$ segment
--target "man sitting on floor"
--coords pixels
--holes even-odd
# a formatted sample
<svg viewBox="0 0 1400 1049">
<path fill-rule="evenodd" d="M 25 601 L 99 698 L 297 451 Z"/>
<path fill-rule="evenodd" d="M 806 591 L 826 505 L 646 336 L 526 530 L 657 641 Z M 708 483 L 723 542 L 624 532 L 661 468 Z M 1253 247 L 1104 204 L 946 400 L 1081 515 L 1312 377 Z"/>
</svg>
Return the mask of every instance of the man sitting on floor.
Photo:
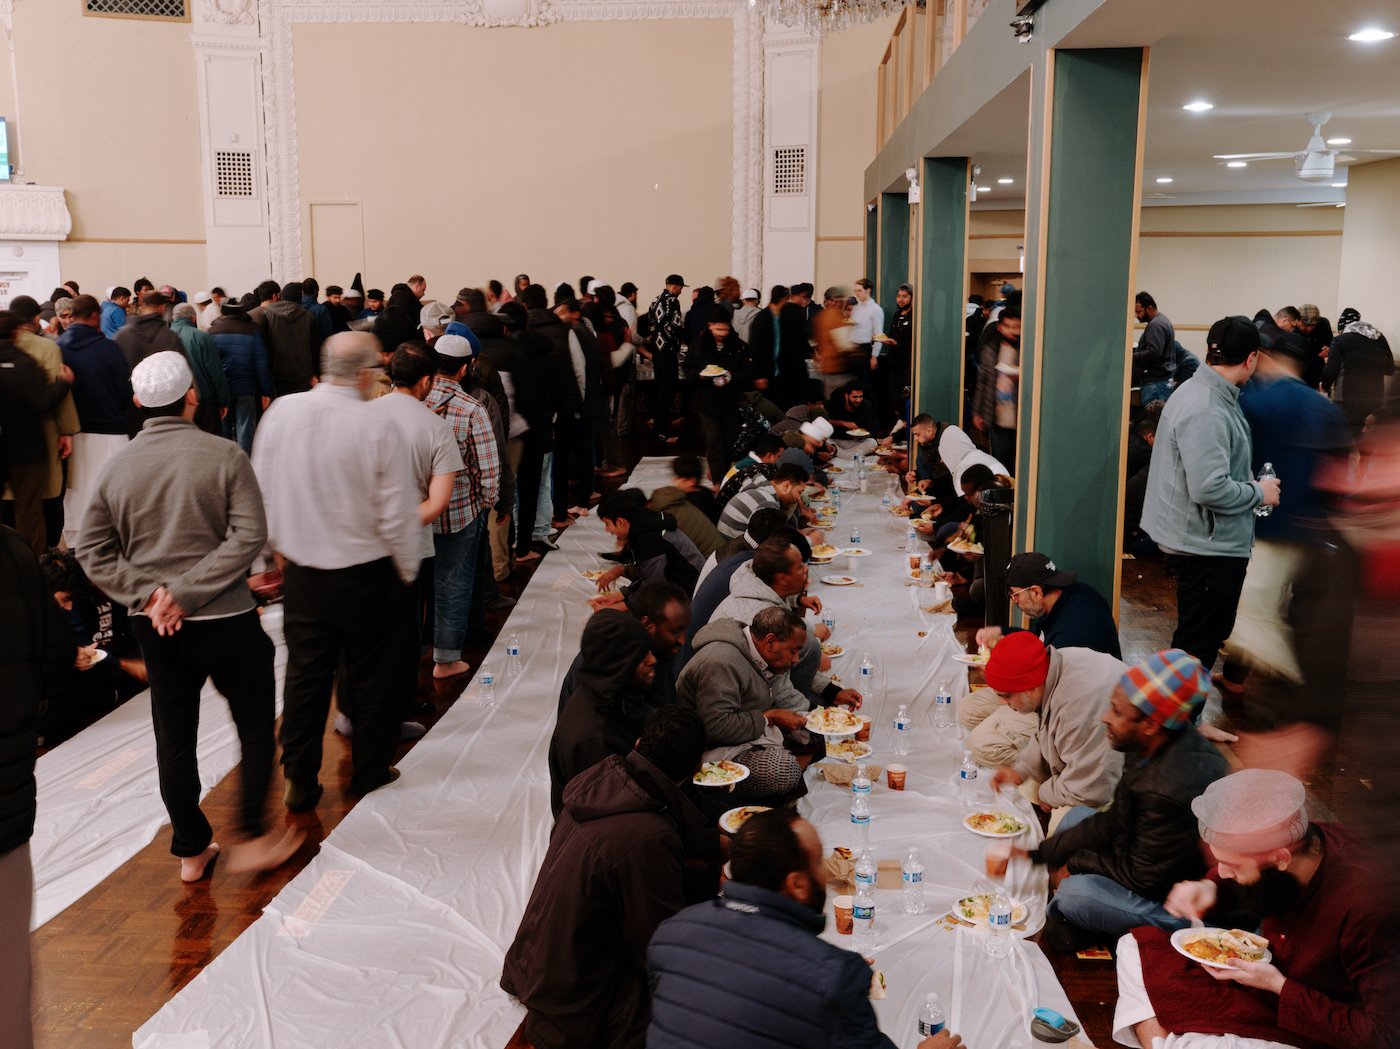
<svg viewBox="0 0 1400 1049">
<path fill-rule="evenodd" d="M 965 724 L 975 725 L 969 737 L 969 745 L 980 763 L 1001 766 L 992 779 L 992 788 L 1038 781 L 1039 802 L 1046 811 L 1054 811 L 1051 834 L 1071 807 L 1086 806 L 1094 810 L 1108 803 L 1121 774 L 1122 759 L 1111 750 L 1098 724 L 1113 691 L 1126 668 L 1121 661 L 1090 650 L 1049 648 L 1034 635 L 1024 631 L 1009 636 L 995 649 L 984 671 L 989 688 L 976 691 L 963 700 L 963 708 L 985 705 L 988 692 L 1001 707 L 978 720 L 965 709 L 959 712 Z"/>
<path fill-rule="evenodd" d="M 706 727 L 707 745 L 704 761 L 731 760 L 750 768 L 750 776 L 737 785 L 726 801 L 776 804 L 792 795 L 802 783 L 803 764 L 784 745 L 784 732 L 804 731 L 809 703 L 791 683 L 789 672 L 799 659 L 808 633 L 801 618 L 788 608 L 770 607 L 758 612 L 749 627 L 730 619 L 715 620 L 694 636 L 695 654 L 682 672 L 677 685 L 677 700 L 697 710 Z"/>
<path fill-rule="evenodd" d="M 1199 877 L 1204 871 L 1190 805 L 1210 784 L 1228 772 L 1226 759 L 1193 725 L 1193 714 L 1205 701 L 1211 679 L 1196 660 L 1180 650 L 1165 650 L 1124 673 L 1102 718 L 1109 744 L 1126 758 L 1111 807 L 1099 813 L 1087 807 L 1074 810 L 1062 820 L 1058 831 L 1028 854 L 1033 861 L 1049 865 L 1056 892 L 1050 903 L 1042 944 L 1058 951 L 1073 951 L 1093 942 L 1115 939 L 1133 927 L 1146 924 L 1172 929 L 1188 924 L 1165 909 L 1166 894 L 1177 881 Z"/>
<path fill-rule="evenodd" d="M 651 638 L 641 624 L 628 612 L 606 608 L 591 615 L 583 631 L 580 645 L 584 660 L 577 673 L 577 687 L 563 707 L 550 742 L 548 758 L 551 780 L 551 806 L 556 819 L 562 809 L 564 790 L 572 778 L 612 754 L 627 754 L 641 730 L 645 712 L 644 694 L 654 681 L 656 658 L 651 649 Z"/>
<path fill-rule="evenodd" d="M 628 589 L 622 608 L 636 618 L 651 639 L 651 651 L 656 658 L 655 673 L 652 683 L 645 693 L 646 707 L 658 707 L 670 704 L 675 699 L 675 680 L 679 670 L 677 662 L 691 622 L 691 602 L 679 588 L 664 582 L 652 582 Z M 560 712 L 578 687 L 579 673 L 585 663 L 585 653 L 580 650 L 565 675 L 558 698 Z"/>
<path fill-rule="evenodd" d="M 675 478 L 674 486 L 684 492 L 686 497 L 695 507 L 699 509 L 712 524 L 718 520 L 720 509 L 712 484 L 706 482 L 707 463 L 703 456 L 690 454 L 676 456 L 672 461 L 672 470 Z"/>
<path fill-rule="evenodd" d="M 865 391 L 857 380 L 851 380 L 832 392 L 826 402 L 826 415 L 834 429 L 834 437 L 842 439 L 849 438 L 853 440 L 867 438 L 874 434 L 879 425 L 874 406 L 865 399 Z M 862 431 L 852 436 L 851 430 Z"/>
<path fill-rule="evenodd" d="M 780 466 L 770 479 L 755 477 L 725 505 L 718 522 L 718 530 L 727 538 L 735 538 L 742 534 L 750 518 L 758 510 L 765 507 L 781 507 L 793 515 L 800 505 L 802 493 L 808 481 L 808 474 L 799 465 L 787 463 Z"/>
<path fill-rule="evenodd" d="M 599 593 L 610 590 L 617 579 L 625 575 L 635 584 L 665 581 L 677 586 L 688 595 L 693 592 L 703 560 L 694 546 L 677 528 L 675 518 L 649 508 L 644 494 L 638 489 L 624 489 L 607 494 L 598 504 L 597 513 L 607 532 L 617 539 L 619 564 L 606 572 L 596 581 Z"/>
<path fill-rule="evenodd" d="M 648 504 L 652 510 L 671 515 L 679 528 L 694 544 L 702 558 L 707 557 L 726 542 L 726 537 L 720 534 L 711 518 L 693 499 L 695 491 L 689 491 L 682 487 L 684 480 L 677 472 L 675 484 L 658 487 L 651 494 Z M 687 465 L 673 466 L 674 470 L 691 469 Z M 713 492 L 705 490 L 712 504 L 714 500 Z"/>
<path fill-rule="evenodd" d="M 1088 648 L 1121 660 L 1122 656 L 1117 628 L 1107 603 L 1095 589 L 1077 580 L 1076 572 L 1060 570 L 1044 553 L 1028 552 L 1014 556 L 1007 567 L 1006 580 L 1012 603 L 1032 621 L 1030 629 L 1055 648 Z M 1016 631 L 993 626 L 979 629 L 976 635 L 977 645 L 993 648 L 1002 637 Z"/>
<path fill-rule="evenodd" d="M 861 955 L 819 939 L 825 924 L 826 877 L 821 839 L 814 827 L 788 808 L 753 815 L 733 840 L 731 874 L 722 896 L 687 908 L 659 925 L 646 955 L 652 998 L 652 1020 L 647 1032 L 648 1049 L 711 1049 L 721 1046 L 767 1049 L 817 1045 L 872 1049 L 894 1049 L 895 1043 L 881 1033 L 870 1000 L 871 967 Z M 958 1049 L 960 1037 L 946 1030 L 919 1041 L 917 1049 Z"/>
<path fill-rule="evenodd" d="M 717 864 L 712 867 L 708 894 L 686 890 L 699 887 L 686 877 L 688 858 L 718 860 L 719 840 L 680 789 L 696 771 L 704 744 L 704 730 L 693 710 L 675 705 L 653 712 L 629 754 L 609 756 L 573 780 L 514 941 L 505 958 L 500 986 L 526 1006 L 527 1015 L 510 1046 L 530 1045 L 536 1049 L 643 1049 L 649 1013 L 645 960 L 647 944 L 659 923 L 685 906 L 712 893 L 718 881 Z M 713 852 L 693 857 L 687 854 L 701 844 L 711 846 Z"/>
<path fill-rule="evenodd" d="M 1335 823 L 1308 823 L 1304 785 L 1283 771 L 1247 769 L 1215 781 L 1192 804 L 1201 835 L 1218 864 L 1207 880 L 1179 883 L 1167 897 L 1166 908 L 1181 919 L 1202 919 L 1208 927 L 1257 929 L 1267 941 L 1272 961 L 1233 959 L 1225 969 L 1206 968 L 1176 953 L 1163 930 L 1146 926 L 1123 936 L 1118 945 L 1119 998 L 1114 1019 L 1114 1039 L 1127 1046 L 1177 1045 L 1203 1049 L 1270 1049 L 1289 1046 L 1392 1049 L 1400 1044 L 1400 973 L 1396 953 L 1397 922 L 1394 898 L 1369 851 L 1354 834 Z"/>
</svg>

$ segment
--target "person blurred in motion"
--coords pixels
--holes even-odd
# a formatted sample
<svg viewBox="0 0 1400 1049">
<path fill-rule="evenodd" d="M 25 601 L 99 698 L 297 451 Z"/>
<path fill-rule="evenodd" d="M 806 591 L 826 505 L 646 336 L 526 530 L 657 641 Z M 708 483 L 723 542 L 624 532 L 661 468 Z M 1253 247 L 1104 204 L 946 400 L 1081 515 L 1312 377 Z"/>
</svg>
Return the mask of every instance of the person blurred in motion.
<svg viewBox="0 0 1400 1049">
<path fill-rule="evenodd" d="M 721 1046 L 768 1049 L 824 1045 L 868 1049 L 894 1049 L 895 1043 L 881 1031 L 870 1000 L 871 966 L 861 955 L 822 940 L 827 881 L 821 840 L 816 829 L 791 809 L 774 809 L 750 817 L 733 841 L 730 865 L 732 876 L 720 897 L 692 905 L 659 925 L 646 954 L 652 1000 L 651 1019 L 646 1042 L 648 1049 L 711 1049 Z M 946 1030 L 919 1041 L 917 1049 L 959 1049 L 961 1037 Z"/>
<path fill-rule="evenodd" d="M 1357 310 L 1348 308 L 1339 315 L 1339 333 L 1331 342 L 1321 382 L 1323 390 L 1331 395 L 1334 401 L 1341 405 L 1354 436 L 1360 436 L 1371 418 L 1386 408 L 1386 379 L 1395 373 L 1395 362 L 1386 337 L 1371 324 L 1362 320 Z"/>
<path fill-rule="evenodd" d="M 1400 1047 L 1400 974 L 1396 954 L 1396 915 L 1393 895 L 1383 890 L 1374 858 L 1351 831 L 1336 823 L 1308 821 L 1304 784 L 1281 770 L 1246 769 L 1213 782 L 1191 806 L 1216 865 L 1205 880 L 1178 882 L 1167 897 L 1166 910 L 1182 919 L 1201 919 L 1210 927 L 1260 931 L 1273 957 L 1265 960 L 1231 959 L 1227 968 L 1208 968 L 1180 956 L 1162 928 L 1140 927 L 1123 936 L 1118 945 L 1119 999 L 1115 1011 L 1114 1038 L 1124 1045 L 1214 1047 L 1324 1046 L 1345 1049 Z"/>
<path fill-rule="evenodd" d="M 1345 671 L 1350 617 L 1345 604 L 1329 600 L 1327 578 L 1341 559 L 1327 515 L 1326 494 L 1317 487 L 1317 477 L 1348 456 L 1352 444 L 1341 411 L 1306 386 L 1302 378 L 1305 363 L 1303 341 L 1295 338 L 1262 348 L 1256 373 L 1241 393 L 1240 404 L 1252 433 L 1254 473 L 1268 463 L 1288 486 L 1288 499 L 1255 523 L 1255 541 L 1230 637 L 1225 642 L 1226 664 L 1221 687 L 1227 697 L 1243 688 L 1244 671 L 1251 671 L 1249 695 L 1262 701 L 1257 713 L 1304 731 L 1308 725 L 1316 758 L 1336 732 L 1341 713 L 1340 688 Z"/>
<path fill-rule="evenodd" d="M 500 986 L 524 1005 L 528 1013 L 507 1049 L 642 1049 L 650 1013 L 645 964 L 646 946 L 658 925 L 690 902 L 711 896 L 718 884 L 719 832 L 687 800 L 681 789 L 699 767 L 705 731 L 693 710 L 674 705 L 652 712 L 633 745 L 596 763 L 569 782 L 543 864 L 504 964 Z"/>
</svg>

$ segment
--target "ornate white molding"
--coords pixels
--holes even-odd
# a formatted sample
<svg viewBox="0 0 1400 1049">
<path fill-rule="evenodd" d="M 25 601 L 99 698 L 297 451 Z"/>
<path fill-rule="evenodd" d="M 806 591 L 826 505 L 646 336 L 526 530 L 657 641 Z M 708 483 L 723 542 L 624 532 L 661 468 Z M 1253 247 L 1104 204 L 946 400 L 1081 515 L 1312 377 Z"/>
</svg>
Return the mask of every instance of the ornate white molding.
<svg viewBox="0 0 1400 1049">
<path fill-rule="evenodd" d="M 0 240 L 58 241 L 66 239 L 72 228 L 72 220 L 66 204 L 64 190 L 60 187 L 12 184 L 0 186 Z"/>
<path fill-rule="evenodd" d="M 761 19 L 756 9 L 745 4 L 734 16 L 733 83 L 733 182 L 731 242 L 731 272 L 746 286 L 762 284 L 763 207 L 762 186 L 764 152 L 763 137 L 764 57 L 761 39 Z"/>
<path fill-rule="evenodd" d="M 256 7 L 255 0 L 202 0 L 201 7 L 202 21 L 226 26 L 253 25 L 256 18 Z"/>
</svg>

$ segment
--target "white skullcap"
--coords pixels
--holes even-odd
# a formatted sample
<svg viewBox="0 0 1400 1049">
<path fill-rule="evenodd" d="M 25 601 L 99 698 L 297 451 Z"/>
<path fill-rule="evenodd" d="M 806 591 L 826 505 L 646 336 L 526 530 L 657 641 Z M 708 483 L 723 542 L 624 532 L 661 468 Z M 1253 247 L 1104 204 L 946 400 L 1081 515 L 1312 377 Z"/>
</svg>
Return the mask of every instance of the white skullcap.
<svg viewBox="0 0 1400 1049">
<path fill-rule="evenodd" d="M 598 289 L 605 286 L 607 282 L 595 279 L 590 281 L 584 293 L 596 296 Z"/>
<path fill-rule="evenodd" d="M 759 291 L 756 289 L 751 288 L 745 290 L 742 297 L 745 300 L 759 300 L 761 297 Z"/>
<path fill-rule="evenodd" d="M 805 436 L 820 442 L 825 440 L 821 427 L 817 425 L 817 419 L 800 424 L 799 431 Z"/>
<path fill-rule="evenodd" d="M 132 390 L 141 406 L 147 408 L 158 408 L 170 405 L 181 399 L 193 384 L 192 372 L 183 353 L 172 351 L 163 351 L 152 355 L 139 362 L 131 373 Z"/>
<path fill-rule="evenodd" d="M 342 294 L 342 298 L 348 298 L 363 299 L 362 293 L 358 289 L 351 287 L 344 290 Z"/>
<path fill-rule="evenodd" d="M 115 286 L 108 287 L 104 296 L 105 299 L 110 300 L 112 297 L 112 295 L 116 288 Z"/>
<path fill-rule="evenodd" d="M 193 297 L 193 301 L 198 304 L 207 304 L 212 302 L 212 296 L 210 292 L 201 290 L 195 293 Z"/>
<path fill-rule="evenodd" d="M 1282 771 L 1265 769 L 1244 769 L 1217 780 L 1192 802 L 1192 811 L 1198 817 L 1200 837 L 1208 844 L 1247 854 L 1260 854 L 1292 845 L 1303 839 L 1308 826 L 1305 788 L 1298 779 Z"/>
<path fill-rule="evenodd" d="M 471 343 L 465 337 L 458 335 L 442 335 L 434 344 L 435 352 L 446 357 L 459 358 L 469 358 L 473 355 Z"/>
<path fill-rule="evenodd" d="M 813 425 L 819 428 L 820 435 L 820 439 L 824 441 L 832 437 L 834 433 L 834 426 L 826 417 L 819 417 L 811 421 Z"/>
</svg>

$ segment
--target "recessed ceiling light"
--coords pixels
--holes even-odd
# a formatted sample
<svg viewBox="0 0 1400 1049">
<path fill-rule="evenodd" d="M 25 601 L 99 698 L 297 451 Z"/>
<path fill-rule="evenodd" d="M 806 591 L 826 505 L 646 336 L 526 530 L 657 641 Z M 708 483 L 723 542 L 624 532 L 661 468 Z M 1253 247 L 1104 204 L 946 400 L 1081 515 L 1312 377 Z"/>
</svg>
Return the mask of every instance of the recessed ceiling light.
<svg viewBox="0 0 1400 1049">
<path fill-rule="evenodd" d="M 1385 41 L 1393 38 L 1397 34 L 1393 32 L 1374 27 L 1370 27 L 1355 32 L 1347 38 L 1352 41 L 1368 43 Z"/>
<path fill-rule="evenodd" d="M 1331 188 L 1345 188 L 1348 183 L 1342 182 L 1335 182 L 1330 184 Z"/>
<path fill-rule="evenodd" d="M 991 192 L 991 188 L 987 186 L 977 186 L 976 188 L 978 193 L 986 193 Z"/>
<path fill-rule="evenodd" d="M 1169 184 L 1174 181 L 1172 177 L 1158 177 L 1155 181 L 1159 184 Z"/>
<path fill-rule="evenodd" d="M 1335 137 L 1326 140 L 1326 144 L 1333 146 L 1343 146 L 1352 144 L 1352 139 L 1344 137 Z"/>
<path fill-rule="evenodd" d="M 1229 161 L 1226 166 L 1229 168 L 1244 168 L 1248 166 L 1247 162 L 1243 161 Z"/>
<path fill-rule="evenodd" d="M 998 178 L 998 183 L 1002 185 L 1008 185 L 1013 184 L 1014 180 L 1011 178 Z"/>
<path fill-rule="evenodd" d="M 1182 109 L 1196 113 L 1206 112 L 1214 108 L 1213 104 L 1202 100 L 1197 100 L 1184 105 Z"/>
</svg>

